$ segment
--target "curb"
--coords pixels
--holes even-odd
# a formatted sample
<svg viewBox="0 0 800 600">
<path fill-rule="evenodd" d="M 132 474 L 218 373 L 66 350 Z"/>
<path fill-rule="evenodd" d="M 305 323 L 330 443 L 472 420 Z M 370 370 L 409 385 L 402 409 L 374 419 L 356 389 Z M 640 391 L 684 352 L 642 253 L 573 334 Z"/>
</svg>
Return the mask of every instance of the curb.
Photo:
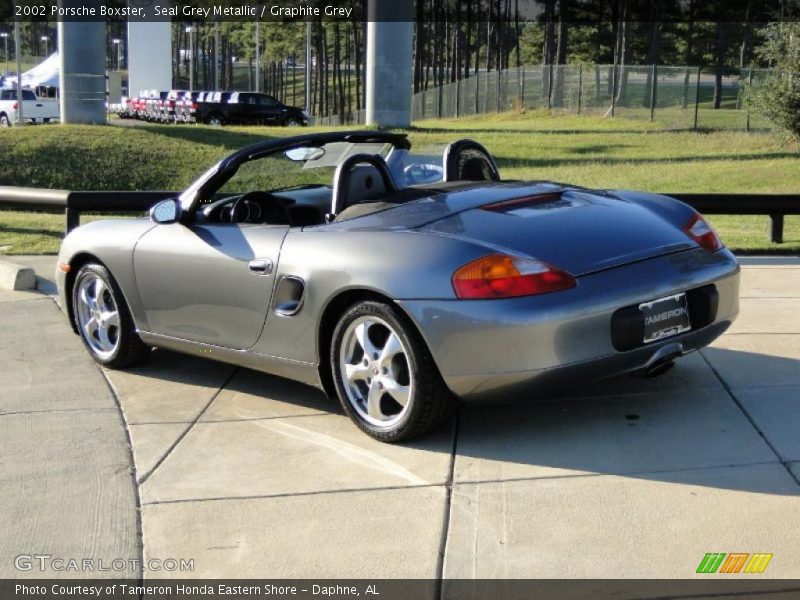
<svg viewBox="0 0 800 600">
<path fill-rule="evenodd" d="M 23 266 L 6 260 L 0 259 L 0 289 L 16 291 L 36 290 L 36 275 L 32 268 Z"/>
</svg>

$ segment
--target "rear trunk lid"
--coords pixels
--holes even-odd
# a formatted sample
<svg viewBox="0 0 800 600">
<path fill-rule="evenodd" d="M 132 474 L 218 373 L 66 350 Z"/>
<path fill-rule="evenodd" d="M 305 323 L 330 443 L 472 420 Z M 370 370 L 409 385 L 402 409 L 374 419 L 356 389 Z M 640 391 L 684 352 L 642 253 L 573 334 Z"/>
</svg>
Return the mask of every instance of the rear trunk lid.
<svg viewBox="0 0 800 600">
<path fill-rule="evenodd" d="M 695 243 L 674 224 L 640 204 L 596 192 L 557 188 L 501 200 L 489 201 L 478 207 L 474 206 L 425 224 L 419 230 L 472 240 L 505 252 L 535 257 L 578 276 L 662 255 L 696 247 Z"/>
</svg>

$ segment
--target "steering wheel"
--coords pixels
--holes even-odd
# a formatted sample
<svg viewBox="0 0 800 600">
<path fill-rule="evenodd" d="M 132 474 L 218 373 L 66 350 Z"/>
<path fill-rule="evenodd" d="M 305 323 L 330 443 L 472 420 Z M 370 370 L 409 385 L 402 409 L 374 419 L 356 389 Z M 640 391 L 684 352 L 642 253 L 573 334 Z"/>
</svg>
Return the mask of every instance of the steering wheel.
<svg viewBox="0 0 800 600">
<path fill-rule="evenodd" d="M 291 214 L 285 202 L 279 198 L 262 191 L 253 191 L 245 194 L 236 199 L 227 211 L 226 221 L 233 223 L 259 223 L 285 225 L 293 226 L 293 222 Z"/>
</svg>

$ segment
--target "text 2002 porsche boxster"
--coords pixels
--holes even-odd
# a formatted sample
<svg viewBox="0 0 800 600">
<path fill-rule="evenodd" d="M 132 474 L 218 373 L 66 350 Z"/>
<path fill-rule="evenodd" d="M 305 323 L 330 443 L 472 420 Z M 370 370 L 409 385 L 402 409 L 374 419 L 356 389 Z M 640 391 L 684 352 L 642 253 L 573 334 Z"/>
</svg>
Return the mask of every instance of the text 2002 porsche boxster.
<svg viewBox="0 0 800 600">
<path fill-rule="evenodd" d="M 435 155 L 416 156 L 404 134 L 358 131 L 306 135 L 263 142 L 234 153 L 207 171 L 177 199 L 164 200 L 152 208 L 150 218 L 97 221 L 77 228 L 63 240 L 56 274 L 63 307 L 95 360 L 115 369 L 140 361 L 154 345 L 208 357 L 314 384 L 340 399 L 345 411 L 364 432 L 383 441 L 402 441 L 429 431 L 449 417 L 458 399 L 499 397 L 638 370 L 657 374 L 682 355 L 709 344 L 730 325 L 738 310 L 739 266 L 700 214 L 674 199 L 644 192 L 592 190 L 550 182 L 501 181 L 493 158 L 476 142 L 461 139 Z"/>
</svg>

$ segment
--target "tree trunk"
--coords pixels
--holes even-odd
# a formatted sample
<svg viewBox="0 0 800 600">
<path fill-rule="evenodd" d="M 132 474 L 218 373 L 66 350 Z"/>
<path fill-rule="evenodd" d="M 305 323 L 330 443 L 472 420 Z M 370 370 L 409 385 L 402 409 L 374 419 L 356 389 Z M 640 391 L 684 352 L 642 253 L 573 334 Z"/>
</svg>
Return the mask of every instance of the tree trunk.
<svg viewBox="0 0 800 600">
<path fill-rule="evenodd" d="M 695 15 L 694 9 L 695 5 L 695 0 L 690 0 L 689 4 L 688 25 L 687 29 L 686 48 L 684 59 L 684 64 L 687 66 L 684 78 L 683 96 L 682 107 L 688 108 L 690 72 L 688 66 L 691 64 L 693 49 L 694 21 Z"/>
<path fill-rule="evenodd" d="M 715 66 L 715 79 L 713 108 L 718 110 L 721 106 L 723 88 L 722 85 L 725 58 L 726 26 L 725 22 L 716 22 Z"/>
<path fill-rule="evenodd" d="M 750 51 L 752 43 L 752 25 L 751 18 L 752 0 L 748 0 L 746 7 L 743 37 L 740 49 L 739 62 L 739 67 L 743 68 L 749 64 L 750 60 Z"/>
<path fill-rule="evenodd" d="M 544 17 L 545 23 L 542 62 L 542 97 L 547 98 L 551 96 L 550 67 L 553 63 L 554 53 L 554 6 L 555 0 L 546 0 Z"/>
<path fill-rule="evenodd" d="M 651 22 L 650 41 L 646 65 L 656 65 L 660 62 L 661 39 L 661 23 L 658 21 Z M 650 68 L 647 73 L 646 92 L 643 97 L 643 105 L 649 107 L 651 101 L 650 92 L 653 88 L 653 80 L 652 82 L 653 73 Z"/>
<path fill-rule="evenodd" d="M 553 105 L 558 106 L 564 106 L 564 101 L 565 66 L 567 61 L 568 25 L 567 21 L 568 17 L 568 0 L 560 0 L 559 5 L 558 38 L 556 60 L 557 67 L 555 73 Z"/>
</svg>

